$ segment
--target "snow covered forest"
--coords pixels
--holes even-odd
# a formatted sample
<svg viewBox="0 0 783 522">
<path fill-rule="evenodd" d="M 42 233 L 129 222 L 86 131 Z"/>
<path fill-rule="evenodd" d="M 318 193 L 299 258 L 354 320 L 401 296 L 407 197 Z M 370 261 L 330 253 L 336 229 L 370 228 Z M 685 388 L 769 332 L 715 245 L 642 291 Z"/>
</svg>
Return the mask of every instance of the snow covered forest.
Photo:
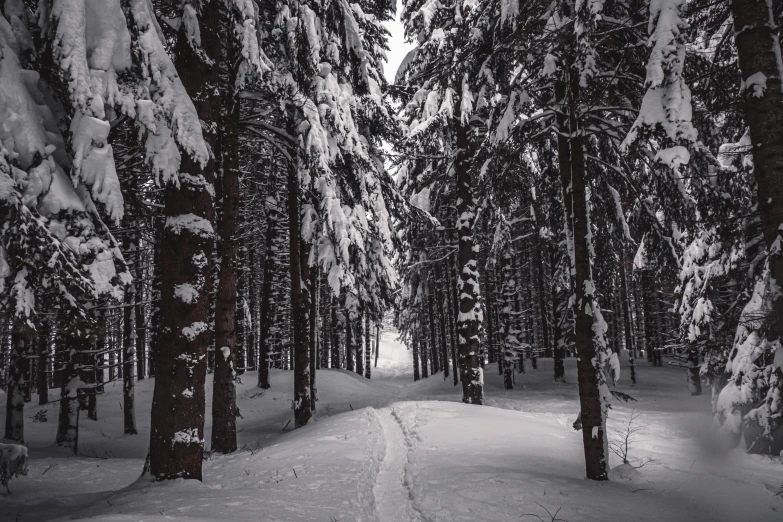
<svg viewBox="0 0 783 522">
<path fill-rule="evenodd" d="M 782 0 L 400 0 L 206 0 L 0 0 L 0 390 L 3 430 L 0 458 L 0 520 L 125 520 L 432 521 L 780 520 L 783 501 L 783 277 L 783 115 Z"/>
</svg>

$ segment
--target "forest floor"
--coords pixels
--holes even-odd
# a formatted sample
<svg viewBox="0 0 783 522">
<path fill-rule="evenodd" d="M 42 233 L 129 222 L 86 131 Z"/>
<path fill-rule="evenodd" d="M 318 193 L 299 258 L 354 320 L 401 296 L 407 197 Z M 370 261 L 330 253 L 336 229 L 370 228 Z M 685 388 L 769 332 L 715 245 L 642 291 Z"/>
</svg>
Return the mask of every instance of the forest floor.
<svg viewBox="0 0 783 522">
<path fill-rule="evenodd" d="M 617 388 L 637 398 L 637 402 L 616 404 L 610 414 L 610 438 L 617 438 L 633 413 L 639 430 L 630 450 L 631 466 L 612 455 L 611 481 L 600 483 L 585 480 L 581 435 L 571 427 L 578 411 L 575 359 L 567 360 L 566 384 L 552 382 L 552 360 L 540 359 L 538 368 L 516 376 L 515 390 L 504 390 L 495 364 L 485 371 L 486 407 L 460 404 L 461 390 L 441 374 L 412 383 L 410 355 L 391 333 L 382 335 L 379 366 L 370 381 L 341 369 L 317 372 L 318 408 L 313 423 L 299 430 L 291 430 L 292 373 L 273 370 L 271 390 L 257 389 L 255 373 L 245 373 L 238 388 L 240 450 L 230 455 L 211 455 L 204 463 L 204 482 L 178 480 L 158 484 L 140 478 L 149 438 L 149 413 L 154 380 L 141 380 L 136 389 L 139 435 L 122 435 L 121 384 L 110 385 L 98 399 L 99 422 L 81 419 L 79 456 L 66 455 L 54 445 L 58 404 L 40 407 L 33 401 L 25 411 L 30 456 L 29 475 L 11 481 L 11 496 L 0 493 L 0 520 L 211 521 L 427 521 L 746 521 L 783 520 L 783 468 L 779 459 L 749 455 L 739 450 L 723 451 L 711 428 L 709 389 L 700 397 L 689 396 L 683 368 L 654 368 L 641 361 L 637 367 L 638 385 L 631 387 L 626 367 Z M 207 442 L 210 434 L 211 384 L 207 385 Z M 33 416 L 45 408 L 49 422 L 33 422 Z"/>
</svg>

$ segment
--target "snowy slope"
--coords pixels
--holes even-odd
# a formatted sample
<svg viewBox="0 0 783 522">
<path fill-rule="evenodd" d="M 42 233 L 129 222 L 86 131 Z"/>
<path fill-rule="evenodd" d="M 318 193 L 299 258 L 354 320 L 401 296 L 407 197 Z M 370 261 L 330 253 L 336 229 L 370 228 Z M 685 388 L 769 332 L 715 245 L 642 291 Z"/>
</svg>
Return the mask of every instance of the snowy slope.
<svg viewBox="0 0 783 522">
<path fill-rule="evenodd" d="M 681 369 L 638 367 L 640 384 L 631 389 L 623 380 L 618 387 L 636 397 L 643 430 L 631 453 L 632 461 L 654 459 L 637 470 L 624 466 L 614 468 L 609 484 L 585 481 L 580 433 L 570 428 L 578 410 L 574 360 L 567 360 L 567 384 L 551 382 L 551 361 L 541 359 L 538 369 L 517 376 L 517 389 L 505 391 L 495 368 L 486 368 L 487 408 L 460 404 L 460 391 L 440 374 L 412 384 L 407 352 L 390 333 L 382 337 L 380 361 L 371 381 L 342 370 L 318 371 L 319 402 L 315 422 L 300 430 L 290 430 L 292 373 L 273 370 L 271 390 L 255 389 L 255 373 L 243 375 L 238 395 L 240 451 L 228 456 L 212 455 L 204 464 L 204 483 L 177 481 L 158 484 L 139 479 L 147 444 L 152 380 L 142 381 L 136 390 L 140 435 L 122 436 L 121 386 L 111 386 L 99 398 L 99 423 L 81 420 L 80 458 L 64 456 L 53 445 L 57 405 L 49 406 L 49 423 L 31 423 L 38 406 L 28 405 L 26 419 L 30 442 L 30 475 L 11 481 L 12 496 L 0 496 L 0 520 L 98 519 L 103 520 L 169 520 L 388 521 L 413 520 L 451 521 L 550 520 L 545 508 L 570 522 L 597 520 L 769 521 L 781 519 L 783 477 L 780 462 L 735 451 L 722 453 L 709 437 L 709 397 L 689 397 Z M 616 433 L 632 407 L 618 404 L 610 414 L 610 430 Z M 212 403 L 208 386 L 207 406 Z"/>
</svg>

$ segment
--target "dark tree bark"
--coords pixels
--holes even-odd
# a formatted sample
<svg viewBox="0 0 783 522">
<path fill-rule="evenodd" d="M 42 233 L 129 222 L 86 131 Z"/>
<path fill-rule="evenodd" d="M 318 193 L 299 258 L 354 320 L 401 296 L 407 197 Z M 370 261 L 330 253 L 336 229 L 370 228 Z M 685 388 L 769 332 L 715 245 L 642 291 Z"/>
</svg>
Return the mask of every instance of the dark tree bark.
<svg viewBox="0 0 783 522">
<path fill-rule="evenodd" d="M 483 404 L 483 378 L 479 358 L 479 334 L 481 319 L 479 276 L 477 258 L 477 245 L 474 241 L 473 228 L 476 212 L 470 168 L 470 152 L 471 148 L 468 127 L 460 122 L 460 115 L 455 115 L 456 125 L 456 156 L 454 162 L 457 191 L 457 219 L 455 227 L 458 234 L 458 277 L 459 313 L 457 320 L 458 343 L 461 378 L 463 389 L 462 402 L 472 404 Z"/>
<path fill-rule="evenodd" d="M 430 348 L 428 344 L 427 323 L 426 316 L 424 312 L 425 305 L 422 301 L 420 304 L 419 317 L 421 318 L 418 322 L 418 330 L 417 334 L 419 337 L 419 354 L 421 361 L 421 374 L 422 378 L 428 378 L 430 373 Z M 422 295 L 422 299 L 426 299 L 426 295 Z M 420 287 L 420 293 L 423 287 Z"/>
<path fill-rule="evenodd" d="M 48 382 L 50 359 L 49 355 L 50 351 L 50 324 L 48 320 L 42 319 L 39 324 L 38 341 L 37 382 L 37 393 L 39 400 L 39 405 L 44 405 L 48 403 Z"/>
<path fill-rule="evenodd" d="M 778 28 L 772 10 L 772 2 L 761 0 L 731 0 L 730 5 L 734 23 L 738 61 L 742 79 L 746 82 L 755 75 L 762 75 L 766 81 L 765 87 L 751 85 L 745 90 L 744 103 L 745 119 L 749 127 L 752 145 L 753 171 L 757 184 L 758 202 L 765 242 L 770 253 L 769 265 L 772 277 L 777 281 L 783 281 L 783 256 L 779 249 L 771 248 L 780 236 L 780 227 L 783 222 L 783 96 L 780 60 L 781 52 Z M 783 300 L 777 294 L 774 303 L 779 338 L 783 338 Z"/>
<path fill-rule="evenodd" d="M 459 314 L 459 302 L 457 294 L 457 286 L 456 282 L 459 278 L 459 271 L 457 267 L 458 259 L 456 253 L 453 257 L 453 263 L 455 279 L 450 286 L 452 290 L 449 292 L 450 302 L 450 310 L 449 317 L 451 337 L 451 351 L 453 378 L 454 386 L 458 385 L 460 377 L 460 365 L 457 348 L 458 344 L 457 339 L 458 334 L 457 327 L 457 318 Z"/>
<path fill-rule="evenodd" d="M 363 309 L 360 307 L 356 318 L 354 322 L 354 334 L 352 338 L 354 342 L 353 350 L 356 355 L 356 373 L 360 375 L 364 375 L 364 351 L 363 349 L 364 345 L 362 340 L 363 338 Z"/>
<path fill-rule="evenodd" d="M 331 344 L 332 339 L 331 326 L 331 306 L 330 301 L 327 297 L 321 304 L 322 309 L 321 318 L 321 337 L 322 341 L 320 346 L 321 364 L 321 368 L 328 369 L 330 366 L 332 345 Z"/>
<path fill-rule="evenodd" d="M 372 354 L 372 347 L 371 343 L 372 339 L 371 330 L 370 315 L 367 310 L 365 313 L 365 326 L 364 330 L 365 334 L 364 341 L 365 339 L 365 351 L 364 378 L 371 379 Z"/>
<path fill-rule="evenodd" d="M 11 329 L 11 349 L 7 382 L 6 399 L 5 439 L 20 443 L 24 443 L 24 417 L 25 391 L 31 384 L 29 380 L 30 360 L 34 354 L 36 333 L 25 320 L 15 320 Z"/>
<path fill-rule="evenodd" d="M 146 372 L 146 355 L 147 327 L 146 323 L 142 280 L 143 281 L 145 277 L 144 264 L 144 256 L 142 255 L 141 244 L 137 241 L 134 252 L 133 261 L 135 272 L 133 284 L 135 288 L 134 294 L 135 296 L 135 338 L 136 344 L 135 348 L 136 362 L 137 367 L 136 372 L 137 380 L 144 380 Z"/>
<path fill-rule="evenodd" d="M 553 336 L 554 382 L 565 382 L 565 370 L 564 366 L 565 352 L 565 346 L 562 342 L 563 336 L 559 319 L 559 313 L 560 303 L 557 285 L 555 275 L 557 271 L 558 259 L 558 251 L 556 247 L 550 247 L 550 264 L 552 276 L 551 293 L 551 297 L 553 313 Z"/>
<path fill-rule="evenodd" d="M 319 360 L 318 351 L 318 344 L 319 338 L 317 329 L 318 309 L 318 299 L 319 291 L 318 284 L 319 280 L 317 267 L 310 267 L 310 275 L 308 284 L 308 288 L 310 297 L 309 326 L 310 372 L 310 383 L 309 381 L 312 410 L 316 411 L 316 367 Z"/>
<path fill-rule="evenodd" d="M 258 313 L 257 315 L 257 307 L 256 274 L 258 269 L 256 257 L 256 249 L 250 248 L 247 253 L 248 263 L 248 305 L 251 316 L 247 319 L 248 323 L 248 331 L 247 340 L 248 349 L 247 353 L 248 361 L 248 370 L 253 371 L 258 370 L 257 347 L 257 338 L 256 333 Z M 244 214 L 241 214 L 243 222 L 245 221 Z"/>
<path fill-rule="evenodd" d="M 381 331 L 381 323 L 379 322 L 376 326 L 375 350 L 375 367 L 377 368 L 378 361 L 379 357 L 379 346 Z"/>
<path fill-rule="evenodd" d="M 427 311 L 428 327 L 430 338 L 430 342 L 432 366 L 432 374 L 434 375 L 440 371 L 439 353 L 435 323 L 434 310 L 434 296 L 432 291 L 430 278 L 428 276 L 426 286 Z"/>
<path fill-rule="evenodd" d="M 270 388 L 269 371 L 271 360 L 271 329 L 274 316 L 273 309 L 275 305 L 273 301 L 273 281 L 276 271 L 275 250 L 276 238 L 279 233 L 279 226 L 277 220 L 279 205 L 276 192 L 273 187 L 266 199 L 266 213 L 267 227 L 265 241 L 265 249 L 263 279 L 261 293 L 259 336 L 259 356 L 258 387 L 264 389 Z"/>
<path fill-rule="evenodd" d="M 579 100 L 578 74 L 572 70 L 568 111 L 568 124 L 570 164 L 570 172 L 561 172 L 563 200 L 571 199 L 570 214 L 573 248 L 574 286 L 575 343 L 578 356 L 577 364 L 583 439 L 587 478 L 594 480 L 608 480 L 608 448 L 604 408 L 599 388 L 599 370 L 593 365 L 597 350 L 594 342 L 593 331 L 594 319 L 592 309 L 597 305 L 592 292 L 587 289 L 593 287 L 589 237 L 590 232 L 583 144 L 584 136 L 578 122 Z"/>
<path fill-rule="evenodd" d="M 549 322 L 546 299 L 544 266 L 543 257 L 546 249 L 544 243 L 541 239 L 540 234 L 536 232 L 535 250 L 532 254 L 533 260 L 535 264 L 537 292 L 537 298 L 541 335 L 541 345 L 544 351 L 544 356 L 547 357 L 552 353 Z M 541 230 L 544 224 L 539 221 L 537 224 L 537 232 Z"/>
<path fill-rule="evenodd" d="M 420 372 L 419 355 L 419 344 L 416 337 L 415 333 L 413 333 L 411 341 L 412 345 L 412 349 L 414 377 L 414 381 L 420 380 L 421 376 Z"/>
<path fill-rule="evenodd" d="M 160 306 L 162 283 L 162 248 L 163 228 L 165 220 L 165 216 L 155 215 L 153 218 L 154 240 L 155 248 L 153 254 L 153 262 L 152 289 L 151 293 L 152 301 L 150 313 L 150 336 L 149 359 L 149 376 L 152 377 L 156 376 L 157 366 L 157 355 L 160 351 L 161 337 L 161 319 Z"/>
<path fill-rule="evenodd" d="M 444 301 L 442 289 L 444 282 L 442 278 L 441 262 L 435 263 L 435 274 L 436 280 L 434 285 L 436 292 L 435 298 L 437 303 L 436 306 L 438 311 L 440 351 L 442 357 L 442 361 L 444 373 L 444 380 L 449 377 L 449 360 L 447 343 L 446 338 L 446 322 L 444 314 Z"/>
<path fill-rule="evenodd" d="M 354 329 L 353 322 L 350 317 L 349 311 L 347 307 L 343 308 L 344 318 L 345 342 L 345 368 L 349 371 L 355 371 L 354 358 L 354 353 L 355 349 L 353 337 L 354 337 Z"/>
<path fill-rule="evenodd" d="M 132 283 L 126 287 L 124 298 L 122 342 L 123 397 L 124 434 L 137 434 L 135 418 L 134 357 L 136 349 L 136 333 L 137 329 L 135 313 L 137 297 L 136 284 Z M 137 244 L 134 220 L 129 219 L 126 225 L 128 229 L 125 234 L 123 241 L 126 253 L 135 248 Z M 88 418 L 97 419 L 97 412 L 88 412 Z M 88 389 L 83 392 L 89 396 L 94 394 L 94 390 Z M 87 383 L 93 379 L 87 379 Z"/>
<path fill-rule="evenodd" d="M 503 282 L 502 292 L 503 298 L 502 302 L 503 310 L 503 340 L 502 344 L 503 348 L 502 361 L 504 389 L 513 389 L 514 379 L 514 362 L 517 356 L 516 351 L 518 346 L 517 331 L 513 326 L 514 322 L 512 301 L 517 289 L 515 285 L 515 278 L 512 272 L 511 263 L 511 253 L 509 248 L 501 256 L 500 262 L 501 266 L 501 274 Z"/>
<path fill-rule="evenodd" d="M 213 384 L 211 449 L 218 453 L 231 453 L 237 449 L 237 414 L 235 381 L 237 373 L 238 357 L 237 321 L 238 317 L 237 302 L 239 296 L 240 260 L 239 229 L 240 209 L 239 134 L 240 101 L 233 88 L 236 75 L 231 65 L 232 71 L 229 75 L 230 79 L 222 128 L 222 140 L 220 152 L 222 196 L 218 253 L 220 263 L 215 305 L 215 358 Z M 230 42 L 226 53 L 232 63 L 238 55 Z"/>
<path fill-rule="evenodd" d="M 80 368 L 84 354 L 91 349 L 91 333 L 84 322 L 78 321 L 76 325 L 69 325 L 64 333 L 65 341 L 64 361 L 62 367 L 60 405 L 56 438 L 56 442 L 59 446 L 71 449 L 74 454 L 78 453 L 79 400 L 80 386 Z"/>
<path fill-rule="evenodd" d="M 635 364 L 635 359 L 636 349 L 634 341 L 630 311 L 630 297 L 628 291 L 628 286 L 625 254 L 621 251 L 620 258 L 620 272 L 621 292 L 625 343 L 629 356 L 629 362 L 631 369 L 631 375 L 632 383 L 636 385 Z"/>
<path fill-rule="evenodd" d="M 337 309 L 337 299 L 330 295 L 330 322 L 331 326 L 330 330 L 331 338 L 330 345 L 331 343 L 331 368 L 341 368 L 340 348 L 339 341 L 339 325 Z"/>
<path fill-rule="evenodd" d="M 205 384 L 207 351 L 209 340 L 209 286 L 214 230 L 212 226 L 214 219 L 213 201 L 210 192 L 214 177 L 214 157 L 205 163 L 183 148 L 180 169 L 179 187 L 169 183 L 166 188 L 164 214 L 166 218 L 161 246 L 162 281 L 161 290 L 161 334 L 151 415 L 150 472 L 157 480 L 180 478 L 201 480 L 204 449 Z M 219 96 L 219 66 L 222 49 L 220 31 L 220 2 L 204 3 L 198 18 L 202 47 L 197 53 L 188 41 L 187 29 L 183 23 L 174 47 L 175 65 L 185 89 L 192 99 L 202 123 L 204 138 L 214 152 L 216 148 L 222 102 Z"/>
<path fill-rule="evenodd" d="M 310 360 L 309 327 L 310 295 L 308 287 L 305 283 L 310 279 L 309 257 L 310 245 L 301 240 L 301 222 L 299 198 L 301 194 L 298 169 L 289 166 L 287 178 L 289 230 L 289 265 L 291 284 L 291 311 L 293 327 L 294 391 L 294 419 L 296 428 L 303 427 L 309 422 L 312 407 L 310 389 Z"/>
</svg>

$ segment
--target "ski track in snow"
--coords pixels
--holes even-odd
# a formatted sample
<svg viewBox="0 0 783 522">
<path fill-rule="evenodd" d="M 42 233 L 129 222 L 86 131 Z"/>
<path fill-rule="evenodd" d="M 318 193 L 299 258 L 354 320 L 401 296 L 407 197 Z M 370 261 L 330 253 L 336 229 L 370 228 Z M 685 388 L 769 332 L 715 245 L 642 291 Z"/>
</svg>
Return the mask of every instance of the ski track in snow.
<svg viewBox="0 0 783 522">
<path fill-rule="evenodd" d="M 377 410 L 385 442 L 385 452 L 373 490 L 378 518 L 380 522 L 405 521 L 415 521 L 420 522 L 426 520 L 415 506 L 409 467 L 409 452 L 412 447 L 410 438 L 404 433 L 402 421 L 393 406 Z"/>
</svg>

